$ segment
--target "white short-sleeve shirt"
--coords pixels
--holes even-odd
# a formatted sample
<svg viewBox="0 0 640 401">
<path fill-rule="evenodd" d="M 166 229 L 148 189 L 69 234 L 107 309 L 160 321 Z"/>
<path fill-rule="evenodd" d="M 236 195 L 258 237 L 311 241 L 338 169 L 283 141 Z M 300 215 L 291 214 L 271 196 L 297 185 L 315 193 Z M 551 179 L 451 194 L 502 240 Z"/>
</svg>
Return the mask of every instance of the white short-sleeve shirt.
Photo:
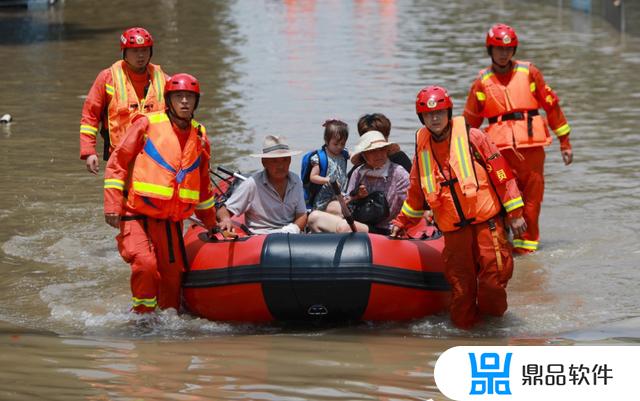
<svg viewBox="0 0 640 401">
<path fill-rule="evenodd" d="M 263 170 L 254 174 L 244 182 L 239 185 L 225 203 L 226 208 L 235 215 L 244 214 L 246 224 L 253 233 L 267 233 L 271 230 L 278 229 L 294 222 L 296 215 L 306 213 L 306 208 L 302 182 L 298 175 L 289 172 L 284 201 L 267 179 L 266 172 Z"/>
</svg>

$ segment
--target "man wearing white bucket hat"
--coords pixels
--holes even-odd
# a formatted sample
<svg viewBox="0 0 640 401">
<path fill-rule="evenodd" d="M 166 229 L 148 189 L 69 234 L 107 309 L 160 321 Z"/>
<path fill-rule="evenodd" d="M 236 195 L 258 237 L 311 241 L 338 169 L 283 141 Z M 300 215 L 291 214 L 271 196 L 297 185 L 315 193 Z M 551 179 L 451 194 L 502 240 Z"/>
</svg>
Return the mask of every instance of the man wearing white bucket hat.
<svg viewBox="0 0 640 401">
<path fill-rule="evenodd" d="M 264 138 L 262 153 L 250 155 L 261 159 L 264 169 L 254 174 L 237 188 L 226 202 L 218 211 L 218 226 L 223 230 L 233 231 L 233 224 L 230 218 L 234 215 L 244 214 L 246 224 L 252 233 L 259 234 L 279 232 L 292 233 L 299 233 L 304 229 L 307 219 L 305 202 L 302 182 L 299 176 L 289 171 L 291 156 L 298 155 L 301 151 L 291 150 L 284 137 L 269 135 Z"/>
</svg>

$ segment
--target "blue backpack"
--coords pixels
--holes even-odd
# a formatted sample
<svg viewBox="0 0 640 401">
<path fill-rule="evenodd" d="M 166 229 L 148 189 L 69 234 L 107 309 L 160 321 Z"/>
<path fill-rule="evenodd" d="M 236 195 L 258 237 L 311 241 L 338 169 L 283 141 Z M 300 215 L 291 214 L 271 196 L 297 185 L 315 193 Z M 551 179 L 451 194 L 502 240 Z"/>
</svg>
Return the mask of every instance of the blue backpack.
<svg viewBox="0 0 640 401">
<path fill-rule="evenodd" d="M 323 145 L 321 149 L 311 151 L 304 154 L 302 158 L 301 167 L 301 172 L 300 176 L 302 180 L 306 205 L 308 209 L 312 208 L 314 200 L 322 185 L 317 184 L 310 182 L 310 173 L 312 168 L 311 157 L 317 154 L 319 159 L 320 175 L 324 177 L 327 175 L 328 165 L 328 157 L 326 151 L 326 145 Z M 349 158 L 349 154 L 347 150 L 342 150 L 342 155 L 347 161 Z"/>
</svg>

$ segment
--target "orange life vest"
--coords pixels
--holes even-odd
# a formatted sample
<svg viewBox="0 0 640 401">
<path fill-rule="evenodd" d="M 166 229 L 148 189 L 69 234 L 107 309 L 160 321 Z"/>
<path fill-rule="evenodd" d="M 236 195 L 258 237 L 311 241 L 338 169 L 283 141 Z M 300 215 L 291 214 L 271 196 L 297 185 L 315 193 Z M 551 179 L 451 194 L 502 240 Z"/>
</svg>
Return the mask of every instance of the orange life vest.
<svg viewBox="0 0 640 401">
<path fill-rule="evenodd" d="M 143 150 L 137 155 L 132 171 L 127 202 L 127 207 L 130 211 L 146 215 L 155 218 L 177 221 L 185 219 L 193 213 L 200 198 L 200 164 L 203 158 L 203 146 L 201 141 L 205 141 L 206 135 L 202 126 L 194 120 L 187 140 L 183 150 L 167 115 L 163 112 L 157 112 L 146 115 L 150 123 Z"/>
<path fill-rule="evenodd" d="M 539 104 L 534 95 L 536 88 L 535 82 L 531 82 L 529 78 L 529 62 L 519 61 L 514 61 L 513 74 L 507 86 L 503 85 L 495 75 L 491 68 L 480 70 L 480 76 L 482 91 L 476 93 L 477 99 L 484 103 L 482 116 L 490 120 L 486 131 L 499 149 L 512 148 L 522 148 L 540 146 L 548 146 L 552 141 L 545 118 L 538 114 Z"/>
<path fill-rule="evenodd" d="M 445 232 L 454 231 L 466 225 L 481 223 L 497 215 L 501 209 L 501 204 L 489 181 L 488 175 L 484 167 L 472 155 L 470 151 L 469 137 L 464 118 L 460 116 L 452 119 L 452 131 L 450 140 L 449 171 L 450 177 L 445 177 L 441 166 L 434 156 L 429 131 L 424 127 L 418 131 L 417 140 L 418 162 L 421 186 L 426 199 L 434 214 L 434 218 L 440 230 Z"/>
<path fill-rule="evenodd" d="M 130 125 L 134 117 L 140 113 L 147 113 L 165 110 L 164 94 L 165 76 L 159 65 L 148 63 L 148 71 L 151 77 L 151 82 L 145 98 L 140 101 L 136 93 L 135 89 L 123 68 L 124 60 L 116 61 L 110 68 L 113 82 L 113 88 L 106 87 L 107 93 L 111 95 L 111 100 L 108 106 L 108 120 L 110 147 L 111 153 L 116 148 L 125 132 Z"/>
</svg>

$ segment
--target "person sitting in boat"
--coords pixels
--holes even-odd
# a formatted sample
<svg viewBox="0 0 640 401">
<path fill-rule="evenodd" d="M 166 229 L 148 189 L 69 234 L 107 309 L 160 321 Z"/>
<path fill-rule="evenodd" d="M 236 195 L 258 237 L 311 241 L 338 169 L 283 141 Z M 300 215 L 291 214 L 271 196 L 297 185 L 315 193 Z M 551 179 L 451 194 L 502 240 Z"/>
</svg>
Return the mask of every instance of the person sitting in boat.
<svg viewBox="0 0 640 401">
<path fill-rule="evenodd" d="M 307 220 L 307 215 L 302 182 L 299 176 L 289 171 L 291 156 L 300 154 L 301 151 L 291 150 L 284 137 L 279 136 L 267 135 L 263 141 L 263 153 L 250 155 L 254 157 L 261 158 L 264 169 L 254 174 L 248 179 L 240 184 L 225 203 L 217 210 L 218 226 L 223 231 L 235 231 L 231 216 L 244 214 L 246 224 L 252 234 L 263 234 L 279 232 L 290 233 L 300 233 L 305 227 Z"/>
<path fill-rule="evenodd" d="M 303 157 L 302 179 L 305 186 L 307 205 L 312 210 L 320 210 L 335 214 L 341 215 L 339 202 L 335 200 L 335 194 L 331 184 L 332 180 L 337 182 L 343 192 L 347 187 L 347 163 L 349 155 L 345 148 L 349 133 L 347 124 L 341 120 L 331 119 L 323 123 L 324 131 L 324 144 L 321 149 L 310 152 Z"/>
<path fill-rule="evenodd" d="M 380 131 L 388 142 L 391 129 L 391 122 L 383 113 L 372 113 L 370 114 L 366 114 L 360 117 L 357 123 L 358 134 L 361 136 L 367 132 L 372 131 Z M 410 172 L 412 163 L 410 158 L 402 150 L 398 150 L 397 152 L 389 154 L 389 158 L 392 162 L 400 165 Z M 355 164 L 347 174 L 348 180 L 358 166 Z"/>
<path fill-rule="evenodd" d="M 369 131 L 360 137 L 351 160 L 354 165 L 358 165 L 350 179 L 347 187 L 348 195 L 346 200 L 356 221 L 355 225 L 358 232 L 368 232 L 386 235 L 390 233 L 391 221 L 401 210 L 409 184 L 409 173 L 400 165 L 390 161 L 388 155 L 396 153 L 401 149 L 397 144 L 387 141 L 382 133 L 378 131 Z M 309 216 L 309 228 L 314 232 L 350 232 L 351 229 L 345 218 L 321 211 L 313 211 Z M 368 211 L 385 210 L 374 215 Z"/>
</svg>

